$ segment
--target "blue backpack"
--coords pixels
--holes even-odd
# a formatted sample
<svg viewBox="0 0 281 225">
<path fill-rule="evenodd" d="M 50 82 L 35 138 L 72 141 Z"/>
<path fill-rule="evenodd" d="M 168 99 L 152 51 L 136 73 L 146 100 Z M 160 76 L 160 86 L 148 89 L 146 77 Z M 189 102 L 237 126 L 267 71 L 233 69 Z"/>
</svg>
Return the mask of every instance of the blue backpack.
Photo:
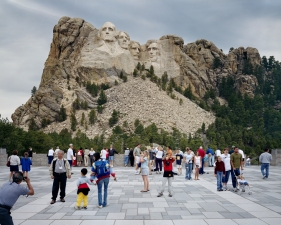
<svg viewBox="0 0 281 225">
<path fill-rule="evenodd" d="M 96 170 L 95 168 L 96 174 L 96 175 L 98 178 L 106 175 L 110 174 L 110 172 L 107 165 L 109 163 L 106 161 L 96 161 L 95 164 Z"/>
</svg>

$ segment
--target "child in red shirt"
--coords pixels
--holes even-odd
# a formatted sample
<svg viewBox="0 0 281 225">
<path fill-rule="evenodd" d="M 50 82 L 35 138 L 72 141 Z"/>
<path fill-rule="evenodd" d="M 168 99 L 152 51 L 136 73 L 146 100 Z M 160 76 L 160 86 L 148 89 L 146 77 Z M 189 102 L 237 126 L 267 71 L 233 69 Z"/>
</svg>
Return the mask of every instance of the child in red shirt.
<svg viewBox="0 0 281 225">
<path fill-rule="evenodd" d="M 164 193 L 165 186 L 168 180 L 168 187 L 169 197 L 172 197 L 172 188 L 173 170 L 173 165 L 172 165 L 175 160 L 175 158 L 174 156 L 170 156 L 170 153 L 166 153 L 166 155 L 162 160 L 164 167 L 164 171 L 162 184 L 162 188 L 160 192 L 157 197 L 159 197 L 163 196 L 163 191 Z"/>
</svg>

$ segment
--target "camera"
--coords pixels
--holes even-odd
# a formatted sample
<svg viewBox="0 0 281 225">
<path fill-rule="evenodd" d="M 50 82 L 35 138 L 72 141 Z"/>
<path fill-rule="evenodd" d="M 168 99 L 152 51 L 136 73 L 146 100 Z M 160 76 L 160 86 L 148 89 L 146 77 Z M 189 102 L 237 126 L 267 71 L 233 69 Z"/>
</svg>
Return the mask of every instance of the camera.
<svg viewBox="0 0 281 225">
<path fill-rule="evenodd" d="M 23 180 L 26 181 L 27 177 L 25 176 L 24 175 Z"/>
<path fill-rule="evenodd" d="M 169 166 L 170 164 L 169 160 L 167 163 L 166 161 L 166 165 Z"/>
</svg>

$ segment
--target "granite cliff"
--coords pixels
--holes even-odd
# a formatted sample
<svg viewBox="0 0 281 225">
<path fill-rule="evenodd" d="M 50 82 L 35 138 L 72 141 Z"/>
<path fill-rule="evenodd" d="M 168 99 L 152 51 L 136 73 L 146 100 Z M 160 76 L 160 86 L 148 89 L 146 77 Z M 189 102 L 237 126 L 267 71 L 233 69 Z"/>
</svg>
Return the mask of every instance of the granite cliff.
<svg viewBox="0 0 281 225">
<path fill-rule="evenodd" d="M 104 112 L 98 115 L 98 122 L 86 128 L 80 125 L 79 129 L 84 130 L 91 137 L 102 132 L 110 133 L 111 129 L 108 125 L 108 120 L 114 108 L 120 112 L 120 125 L 126 120 L 129 125 L 128 130 L 133 129 L 133 121 L 138 118 L 146 125 L 153 123 L 162 128 L 169 131 L 174 127 L 185 133 L 193 133 L 204 123 L 209 126 L 216 118 L 210 113 L 205 111 L 179 93 L 175 92 L 174 99 L 170 98 L 165 91 L 161 91 L 153 82 L 133 77 L 133 72 L 139 62 L 148 70 L 153 66 L 155 75 L 160 78 L 166 71 L 169 79 L 173 79 L 177 85 L 184 89 L 190 87 L 193 95 L 200 99 L 204 96 L 207 91 L 212 89 L 217 92 L 222 79 L 231 76 L 235 81 L 234 88 L 242 93 L 253 96 L 258 83 L 256 77 L 250 74 L 242 74 L 244 64 L 249 63 L 254 67 L 261 64 L 261 59 L 257 49 L 240 47 L 225 54 L 211 42 L 203 39 L 185 45 L 183 39 L 175 35 L 165 35 L 156 40 L 149 40 L 141 46 L 137 41 L 130 40 L 128 32 L 118 30 L 113 23 L 107 22 L 99 29 L 82 19 L 76 18 L 62 17 L 53 30 L 53 37 L 49 55 L 45 63 L 40 85 L 36 93 L 23 105 L 17 108 L 12 116 L 13 124 L 27 129 L 32 118 L 40 129 L 44 118 L 51 123 L 42 130 L 46 132 L 59 131 L 64 128 L 70 129 L 69 117 L 73 112 L 73 103 L 77 98 L 87 103 L 87 109 L 76 111 L 77 121 L 82 117 L 82 111 L 88 117 L 89 110 L 97 108 L 97 97 L 93 97 L 82 84 L 89 82 L 97 84 L 107 84 L 112 87 L 105 91 L 108 98 Z M 57 122 L 57 116 L 63 104 L 69 119 L 63 122 Z M 123 82 L 120 78 L 121 70 L 128 78 L 128 82 Z M 214 59 L 219 60 L 219 66 L 214 68 Z M 183 99 L 180 105 L 178 99 Z"/>
</svg>

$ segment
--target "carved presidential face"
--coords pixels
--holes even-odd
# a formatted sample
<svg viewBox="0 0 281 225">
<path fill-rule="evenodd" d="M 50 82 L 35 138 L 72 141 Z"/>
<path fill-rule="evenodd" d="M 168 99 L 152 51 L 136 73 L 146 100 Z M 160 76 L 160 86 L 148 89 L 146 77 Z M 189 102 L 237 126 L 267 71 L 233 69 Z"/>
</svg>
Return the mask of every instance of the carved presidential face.
<svg viewBox="0 0 281 225">
<path fill-rule="evenodd" d="M 140 45 L 138 43 L 134 42 L 131 44 L 130 52 L 132 55 L 134 60 L 138 60 L 140 55 Z"/>
<path fill-rule="evenodd" d="M 148 47 L 148 49 L 149 57 L 152 62 L 157 61 L 159 54 L 159 49 L 157 43 L 151 43 Z"/>
<path fill-rule="evenodd" d="M 124 32 L 120 32 L 118 36 L 118 42 L 121 47 L 121 48 L 126 49 L 128 49 L 130 41 L 130 40 L 129 36 Z"/>
<path fill-rule="evenodd" d="M 111 42 L 115 40 L 116 30 L 115 25 L 110 22 L 106 22 L 102 27 L 100 30 L 100 36 L 103 40 L 107 42 Z"/>
</svg>

